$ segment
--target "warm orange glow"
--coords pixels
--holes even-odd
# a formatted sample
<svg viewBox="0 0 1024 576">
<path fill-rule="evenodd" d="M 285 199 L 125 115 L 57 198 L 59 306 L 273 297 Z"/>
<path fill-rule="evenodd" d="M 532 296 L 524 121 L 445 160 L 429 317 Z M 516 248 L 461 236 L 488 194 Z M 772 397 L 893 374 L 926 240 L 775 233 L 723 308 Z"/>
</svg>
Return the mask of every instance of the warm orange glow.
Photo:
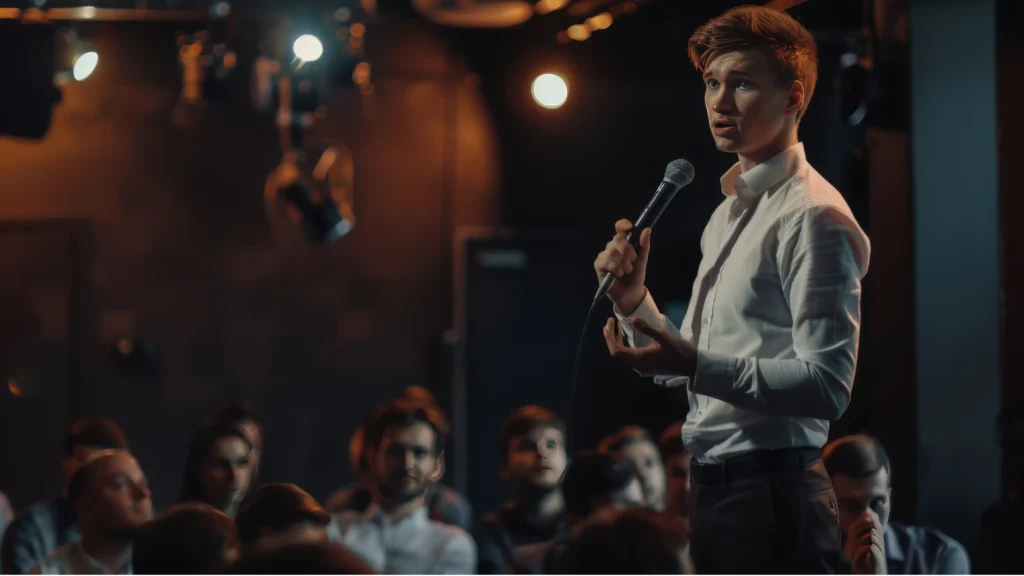
<svg viewBox="0 0 1024 576">
<path fill-rule="evenodd" d="M 365 34 L 366 29 L 364 24 L 360 23 L 354 23 L 350 28 L 350 33 L 353 38 L 363 38 Z"/>
<path fill-rule="evenodd" d="M 535 11 L 539 14 L 546 14 L 562 8 L 568 4 L 568 0 L 539 0 L 535 6 Z"/>
<path fill-rule="evenodd" d="M 370 81 L 371 65 L 367 62 L 360 62 L 355 69 L 352 77 L 355 84 L 361 86 L 365 85 Z"/>
<path fill-rule="evenodd" d="M 603 13 L 599 14 L 592 17 L 587 20 L 587 24 L 594 30 L 603 30 L 608 28 L 613 22 L 613 17 L 608 11 Z"/>
<path fill-rule="evenodd" d="M 588 39 L 591 35 L 591 31 L 589 27 L 585 25 L 578 24 L 570 27 L 567 32 L 570 38 L 577 41 L 583 41 Z"/>
<path fill-rule="evenodd" d="M 8 380 L 8 389 L 10 393 L 14 396 L 19 398 L 23 397 L 24 393 L 19 384 L 13 377 Z"/>
</svg>

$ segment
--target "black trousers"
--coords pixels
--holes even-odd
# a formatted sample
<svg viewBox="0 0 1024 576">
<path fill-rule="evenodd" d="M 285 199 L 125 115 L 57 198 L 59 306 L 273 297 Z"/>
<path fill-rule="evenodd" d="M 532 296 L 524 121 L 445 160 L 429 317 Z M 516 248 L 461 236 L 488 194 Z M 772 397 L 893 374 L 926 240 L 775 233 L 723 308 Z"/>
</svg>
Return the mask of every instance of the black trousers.
<svg viewBox="0 0 1024 576">
<path fill-rule="evenodd" d="M 741 477 L 705 479 L 703 483 L 694 475 L 691 496 L 691 554 L 697 574 L 834 574 L 842 553 L 842 547 L 836 500 L 830 479 L 820 459 L 773 471 Z"/>
</svg>

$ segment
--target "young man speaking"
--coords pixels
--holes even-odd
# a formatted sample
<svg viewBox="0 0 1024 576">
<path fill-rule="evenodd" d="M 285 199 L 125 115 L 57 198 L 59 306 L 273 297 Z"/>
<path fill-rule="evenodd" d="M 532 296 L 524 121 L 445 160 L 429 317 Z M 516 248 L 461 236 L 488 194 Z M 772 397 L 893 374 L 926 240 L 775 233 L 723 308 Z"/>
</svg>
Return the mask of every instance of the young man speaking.
<svg viewBox="0 0 1024 576">
<path fill-rule="evenodd" d="M 817 77 L 816 43 L 810 33 L 785 13 L 761 7 L 743 7 L 729 11 L 699 28 L 689 41 L 689 56 L 704 78 L 707 119 L 718 150 L 738 156 L 738 162 L 720 179 L 724 200 L 711 217 L 700 240 L 703 255 L 681 330 L 674 328 L 660 312 L 644 284 L 652 231 L 642 230 L 637 251 L 627 243 L 630 221 L 616 222 L 616 235 L 594 261 L 599 279 L 609 272 L 618 279 L 609 292 L 622 332 L 610 318 L 603 331 L 612 356 L 667 386 L 687 386 L 690 408 L 681 436 L 692 457 L 692 554 L 698 573 L 819 573 L 832 571 L 842 551 L 834 492 L 820 458 L 831 421 L 838 419 L 849 403 L 856 364 L 859 333 L 861 282 L 869 263 L 870 244 L 840 193 L 807 163 L 797 128 L 813 93 Z"/>
</svg>

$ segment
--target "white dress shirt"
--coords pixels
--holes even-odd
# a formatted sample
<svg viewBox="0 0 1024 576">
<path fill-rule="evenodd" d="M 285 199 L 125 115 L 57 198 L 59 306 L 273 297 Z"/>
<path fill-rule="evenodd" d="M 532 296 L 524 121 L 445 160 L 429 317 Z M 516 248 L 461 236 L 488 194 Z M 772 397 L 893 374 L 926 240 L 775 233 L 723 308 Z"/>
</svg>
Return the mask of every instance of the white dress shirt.
<svg viewBox="0 0 1024 576">
<path fill-rule="evenodd" d="M 840 193 L 806 162 L 803 145 L 798 144 L 742 174 L 738 163 L 720 179 L 725 201 L 715 210 L 701 238 L 702 258 L 680 334 L 699 350 L 695 379 L 662 374 L 655 380 L 668 386 L 687 385 L 690 409 L 681 436 L 697 462 L 710 463 L 753 451 L 824 446 L 831 421 L 840 418 L 850 401 L 859 340 L 861 281 L 868 268 L 870 244 Z M 676 328 L 660 313 L 650 293 L 633 314 L 653 324 Z M 627 340 L 636 348 L 651 344 L 651 338 L 633 329 L 627 318 L 616 312 Z"/>
<path fill-rule="evenodd" d="M 386 515 L 375 503 L 365 513 L 345 512 L 335 516 L 328 530 L 329 538 L 343 545 L 366 561 L 378 574 L 474 574 L 477 566 L 476 547 L 471 537 L 462 529 L 430 520 L 426 507 L 421 507 L 405 518 L 393 524 L 388 523 Z"/>
<path fill-rule="evenodd" d="M 59 548 L 39 562 L 28 574 L 45 575 L 80 575 L 132 574 L 131 565 L 131 549 L 129 548 L 119 563 L 122 567 L 116 572 L 112 573 L 101 563 L 90 556 L 81 545 L 81 541 L 75 541 Z"/>
</svg>

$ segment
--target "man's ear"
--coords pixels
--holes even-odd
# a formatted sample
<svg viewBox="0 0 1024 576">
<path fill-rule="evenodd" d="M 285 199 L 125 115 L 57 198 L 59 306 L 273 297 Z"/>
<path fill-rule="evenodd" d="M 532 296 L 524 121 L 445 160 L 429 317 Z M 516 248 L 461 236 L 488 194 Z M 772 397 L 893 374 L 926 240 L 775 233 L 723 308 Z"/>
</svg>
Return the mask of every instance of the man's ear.
<svg viewBox="0 0 1024 576">
<path fill-rule="evenodd" d="M 431 476 L 431 482 L 438 483 L 443 478 L 445 471 L 445 460 L 444 458 L 445 454 L 443 451 L 438 454 L 435 469 Z"/>
<path fill-rule="evenodd" d="M 784 114 L 797 116 L 803 107 L 806 96 L 806 91 L 805 87 L 801 81 L 797 80 L 791 83 L 788 96 L 787 106 Z"/>
</svg>

